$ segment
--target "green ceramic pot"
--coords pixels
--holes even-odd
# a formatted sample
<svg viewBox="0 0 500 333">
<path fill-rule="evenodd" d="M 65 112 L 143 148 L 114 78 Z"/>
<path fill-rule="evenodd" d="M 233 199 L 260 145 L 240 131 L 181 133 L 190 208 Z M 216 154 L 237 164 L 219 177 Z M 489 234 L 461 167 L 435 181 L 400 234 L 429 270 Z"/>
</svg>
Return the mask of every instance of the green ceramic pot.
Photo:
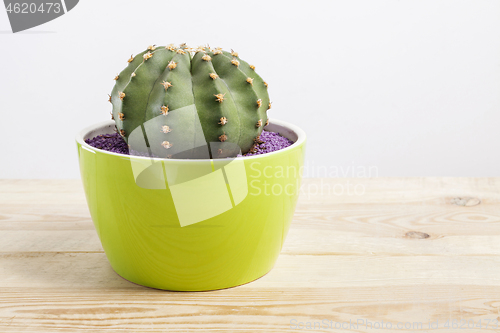
<svg viewBox="0 0 500 333">
<path fill-rule="evenodd" d="M 199 160 L 175 159 L 156 159 L 111 153 L 94 148 L 85 143 L 85 139 L 91 138 L 97 135 L 113 133 L 114 122 L 107 121 L 83 130 L 76 138 L 82 179 L 91 216 L 108 260 L 115 271 L 124 278 L 140 285 L 167 290 L 188 291 L 214 290 L 236 286 L 255 280 L 271 270 L 280 252 L 291 222 L 299 192 L 306 142 L 305 133 L 297 127 L 274 119 L 265 129 L 277 132 L 294 141 L 293 145 L 279 151 L 261 155 L 231 159 Z"/>
</svg>

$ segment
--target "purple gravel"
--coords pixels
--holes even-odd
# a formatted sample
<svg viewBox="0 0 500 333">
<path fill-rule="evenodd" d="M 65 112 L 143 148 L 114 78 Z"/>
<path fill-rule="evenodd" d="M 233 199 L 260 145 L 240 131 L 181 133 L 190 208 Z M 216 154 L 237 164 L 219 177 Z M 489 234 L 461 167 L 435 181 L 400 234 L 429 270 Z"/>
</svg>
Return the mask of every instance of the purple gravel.
<svg viewBox="0 0 500 333">
<path fill-rule="evenodd" d="M 146 153 L 139 152 L 132 150 L 130 152 L 127 144 L 118 133 L 100 135 L 93 138 L 85 140 L 86 143 L 95 148 L 96 148 L 115 153 L 140 156 L 147 156 Z M 254 146 L 253 150 L 242 156 L 250 156 L 268 153 L 282 149 L 290 146 L 293 142 L 277 133 L 264 130 L 260 136 L 261 143 Z"/>
<path fill-rule="evenodd" d="M 126 154 L 128 155 L 129 153 L 128 145 L 117 132 L 112 134 L 106 134 L 97 136 L 91 139 L 84 140 L 86 143 L 95 148 L 96 148 L 115 153 Z"/>
<path fill-rule="evenodd" d="M 243 156 L 250 156 L 263 154 L 268 153 L 282 149 L 287 147 L 293 144 L 293 141 L 280 135 L 279 133 L 267 131 L 263 131 L 260 136 L 261 144 L 255 145 L 253 150 Z"/>
</svg>

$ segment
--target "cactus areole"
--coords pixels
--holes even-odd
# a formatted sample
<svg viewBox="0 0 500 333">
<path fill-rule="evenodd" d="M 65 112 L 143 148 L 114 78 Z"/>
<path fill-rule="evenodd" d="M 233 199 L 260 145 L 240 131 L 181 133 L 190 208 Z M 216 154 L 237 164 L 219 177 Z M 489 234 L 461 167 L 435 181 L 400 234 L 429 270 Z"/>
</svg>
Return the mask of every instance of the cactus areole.
<svg viewBox="0 0 500 333">
<path fill-rule="evenodd" d="M 116 83 L 110 97 L 113 106 L 112 117 L 116 124 L 117 130 L 133 149 L 165 158 L 220 158 L 248 152 L 259 141 L 259 137 L 267 121 L 267 111 L 270 105 L 267 84 L 255 71 L 255 66 L 250 65 L 239 57 L 238 53 L 224 51 L 220 48 L 212 49 L 208 47 L 190 48 L 184 44 L 178 47 L 171 45 L 165 47 L 151 46 L 141 53 L 128 59 L 128 66 L 115 77 Z"/>
</svg>

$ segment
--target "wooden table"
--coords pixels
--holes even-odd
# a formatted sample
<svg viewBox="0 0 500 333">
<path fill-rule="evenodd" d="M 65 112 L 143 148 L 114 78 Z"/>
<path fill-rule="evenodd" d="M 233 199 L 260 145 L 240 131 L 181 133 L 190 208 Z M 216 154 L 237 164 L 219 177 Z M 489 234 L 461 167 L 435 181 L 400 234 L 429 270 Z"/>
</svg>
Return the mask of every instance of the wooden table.
<svg viewBox="0 0 500 333">
<path fill-rule="evenodd" d="M 135 332 L 187 332 L 191 331 L 264 332 L 306 331 L 331 332 L 379 332 L 426 331 L 437 324 L 440 332 L 500 332 L 500 318 L 500 178 L 374 178 L 370 179 L 306 179 L 289 234 L 275 268 L 263 278 L 243 286 L 214 292 L 169 292 L 150 289 L 130 283 L 113 272 L 103 252 L 89 215 L 80 180 L 0 180 L 0 332 L 130 331 Z"/>
</svg>

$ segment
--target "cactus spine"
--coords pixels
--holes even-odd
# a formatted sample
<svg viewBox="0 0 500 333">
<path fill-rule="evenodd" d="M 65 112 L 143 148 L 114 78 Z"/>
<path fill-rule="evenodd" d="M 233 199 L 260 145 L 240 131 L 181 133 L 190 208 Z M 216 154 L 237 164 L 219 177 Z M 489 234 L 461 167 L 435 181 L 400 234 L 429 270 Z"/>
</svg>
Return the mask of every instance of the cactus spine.
<svg viewBox="0 0 500 333">
<path fill-rule="evenodd" d="M 215 158 L 233 156 L 241 150 L 242 154 L 248 152 L 258 139 L 267 121 L 267 111 L 270 107 L 267 85 L 255 71 L 255 67 L 242 60 L 237 53 L 204 47 L 192 49 L 183 44 L 179 48 L 172 45 L 164 47 L 151 46 L 146 50 L 128 60 L 128 65 L 120 74 L 115 77 L 116 83 L 110 98 L 113 108 L 112 115 L 118 131 L 130 145 L 129 137 L 132 132 L 140 127 L 147 133 L 147 150 L 160 157 L 178 156 L 182 158 Z M 207 143 L 209 148 L 209 155 L 205 147 Z"/>
</svg>

